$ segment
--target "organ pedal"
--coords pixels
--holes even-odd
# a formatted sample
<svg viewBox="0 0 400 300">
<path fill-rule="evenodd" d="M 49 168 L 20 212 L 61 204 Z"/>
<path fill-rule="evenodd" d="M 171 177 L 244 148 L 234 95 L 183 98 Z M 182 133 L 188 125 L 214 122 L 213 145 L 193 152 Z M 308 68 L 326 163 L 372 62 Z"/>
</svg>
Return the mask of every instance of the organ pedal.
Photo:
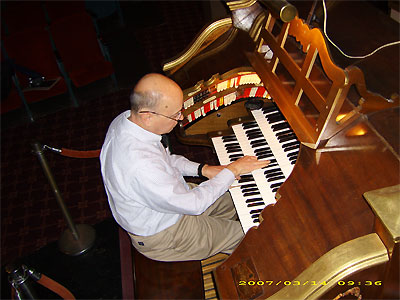
<svg viewBox="0 0 400 300">
<path fill-rule="evenodd" d="M 223 253 L 219 253 L 217 254 L 201 261 L 203 277 L 204 286 L 205 298 L 207 300 L 218 299 L 218 296 L 216 291 L 212 274 L 213 269 L 214 269 L 220 265 L 228 256 L 228 255 Z"/>
</svg>

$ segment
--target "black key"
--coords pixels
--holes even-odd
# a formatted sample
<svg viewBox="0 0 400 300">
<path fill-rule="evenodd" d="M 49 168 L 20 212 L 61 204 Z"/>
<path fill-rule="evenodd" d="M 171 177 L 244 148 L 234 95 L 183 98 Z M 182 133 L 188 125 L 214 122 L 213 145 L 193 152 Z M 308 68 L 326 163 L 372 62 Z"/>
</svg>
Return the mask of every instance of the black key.
<svg viewBox="0 0 400 300">
<path fill-rule="evenodd" d="M 287 152 L 298 149 L 300 148 L 296 145 L 292 146 L 283 148 L 285 153 L 286 152 Z"/>
<path fill-rule="evenodd" d="M 254 143 L 252 146 L 251 144 L 252 148 L 254 148 L 263 146 L 267 146 L 269 144 L 265 141 L 260 141 L 262 142 Z"/>
<path fill-rule="evenodd" d="M 276 136 L 278 140 L 287 136 L 294 135 L 294 133 L 290 131 L 286 131 L 283 133 L 284 132 L 279 132 L 274 135 Z"/>
<path fill-rule="evenodd" d="M 250 143 L 250 145 L 253 145 L 260 142 L 265 142 L 267 141 L 263 138 L 259 138 L 261 139 L 252 140 Z"/>
<path fill-rule="evenodd" d="M 285 179 L 285 176 L 276 176 L 278 177 L 267 178 L 267 181 L 270 182 L 276 181 L 281 179 Z"/>
<path fill-rule="evenodd" d="M 263 148 L 254 149 L 254 152 L 256 155 L 261 154 L 266 154 L 271 153 L 272 155 L 272 150 L 268 147 L 261 147 Z"/>
<path fill-rule="evenodd" d="M 275 161 L 277 160 L 272 157 L 273 158 L 269 159 L 270 163 L 265 167 L 262 169 L 268 170 L 278 166 L 278 163 Z"/>
<path fill-rule="evenodd" d="M 275 124 L 271 126 L 271 128 L 274 132 L 275 131 L 281 130 L 285 128 L 290 128 L 289 124 L 287 123 L 289 122 L 284 122 L 276 124 Z"/>
<path fill-rule="evenodd" d="M 278 141 L 281 143 L 282 143 L 289 140 L 296 139 L 296 136 L 293 134 L 289 134 L 291 135 L 287 135 L 283 137 L 278 137 Z"/>
<path fill-rule="evenodd" d="M 244 197 L 258 195 L 260 195 L 260 192 L 258 191 L 254 192 L 248 192 L 243 194 Z"/>
<path fill-rule="evenodd" d="M 244 202 L 248 203 L 259 202 L 264 200 L 261 198 L 250 198 L 252 199 L 248 199 Z"/>
<path fill-rule="evenodd" d="M 251 203 L 246 206 L 248 207 L 261 206 L 265 206 L 265 203 L 263 202 L 253 202 L 255 203 Z"/>
<path fill-rule="evenodd" d="M 263 137 L 262 132 L 254 132 L 252 133 L 247 134 L 246 132 L 246 134 L 247 138 L 251 138 L 255 136 L 259 136 L 257 137 L 261 138 Z"/>
<path fill-rule="evenodd" d="M 230 148 L 226 149 L 227 153 L 242 152 L 242 149 L 239 147 L 235 147 L 237 148 Z"/>
<path fill-rule="evenodd" d="M 234 147 L 226 149 L 227 153 L 240 152 L 242 152 L 242 149 L 239 147 Z"/>
<path fill-rule="evenodd" d="M 230 138 L 229 139 L 223 140 L 223 144 L 225 145 L 231 143 L 238 143 L 238 140 L 235 138 L 236 139 Z"/>
<path fill-rule="evenodd" d="M 232 143 L 228 143 L 224 144 L 224 145 L 226 149 L 234 147 L 240 147 L 240 144 L 237 142 L 230 142 Z"/>
<path fill-rule="evenodd" d="M 278 182 L 280 183 L 275 183 L 270 185 L 270 189 L 271 188 L 281 187 L 279 186 L 284 182 Z"/>
<path fill-rule="evenodd" d="M 251 140 L 252 140 L 263 137 L 263 134 L 261 133 L 257 133 L 259 134 L 254 134 L 248 135 L 248 139 Z"/>
<path fill-rule="evenodd" d="M 275 134 L 277 137 L 282 136 L 289 134 L 293 134 L 293 131 L 291 130 L 283 130 L 285 131 L 281 131 Z"/>
<path fill-rule="evenodd" d="M 280 168 L 272 168 L 274 169 L 267 170 L 263 173 L 266 174 L 268 174 L 269 172 L 269 174 L 277 172 L 282 172 Z"/>
<path fill-rule="evenodd" d="M 222 140 L 225 142 L 232 141 L 237 141 L 237 139 L 235 135 L 231 135 L 227 136 L 222 136 Z"/>
<path fill-rule="evenodd" d="M 272 119 L 278 118 L 282 120 L 284 120 L 284 119 L 281 113 L 279 112 L 274 112 L 276 113 L 272 113 L 265 116 L 265 117 L 267 120 Z"/>
<path fill-rule="evenodd" d="M 274 172 L 276 173 L 265 174 L 265 177 L 268 178 L 272 178 L 280 176 L 284 175 L 283 174 L 282 172 Z"/>
<path fill-rule="evenodd" d="M 270 158 L 273 157 L 272 155 L 268 154 L 264 155 L 257 155 L 257 158 L 260 159 Z"/>
<path fill-rule="evenodd" d="M 270 168 L 277 166 L 279 165 L 275 162 L 276 163 L 272 163 L 270 162 L 267 166 L 262 168 L 262 169 L 267 170 Z M 269 159 L 270 161 L 274 159 Z"/>
<path fill-rule="evenodd" d="M 254 183 L 255 184 L 249 184 L 241 185 L 240 187 L 242 190 L 248 188 L 256 187 L 258 186 Z"/>
<path fill-rule="evenodd" d="M 299 146 L 300 143 L 298 141 L 295 141 L 291 142 L 285 143 L 281 146 L 284 148 L 294 146 Z"/>
<path fill-rule="evenodd" d="M 262 153 L 256 154 L 256 157 L 259 159 L 263 159 L 271 157 L 273 157 L 272 153 L 264 152 L 266 153 Z"/>
<path fill-rule="evenodd" d="M 254 150 L 258 150 L 260 150 L 256 152 L 257 151 L 254 151 L 255 153 L 255 155 L 272 155 L 272 150 L 270 149 L 261 148 L 257 149 Z"/>
<path fill-rule="evenodd" d="M 274 111 L 278 111 L 277 107 L 275 106 L 270 106 L 262 108 L 262 111 L 265 113 L 273 112 Z"/>
<path fill-rule="evenodd" d="M 256 191 L 260 192 L 259 191 L 257 187 L 253 187 L 251 188 L 246 188 L 242 189 L 242 193 L 252 192 Z"/>
<path fill-rule="evenodd" d="M 239 183 L 246 182 L 254 181 L 254 178 L 242 178 L 238 180 Z"/>
<path fill-rule="evenodd" d="M 226 150 L 233 148 L 237 148 L 239 147 L 240 149 L 240 144 L 238 143 L 232 143 L 224 145 Z"/>
<path fill-rule="evenodd" d="M 257 122 L 249 122 L 247 123 L 243 123 L 242 125 L 243 129 L 254 128 L 254 127 L 258 127 L 258 126 Z"/>
<path fill-rule="evenodd" d="M 256 149 L 254 151 L 255 154 L 259 153 L 263 151 L 271 151 L 270 147 L 264 147 Z"/>
<path fill-rule="evenodd" d="M 261 130 L 258 128 L 254 129 L 250 129 L 245 131 L 246 135 L 248 135 L 254 133 L 261 133 Z"/>
<path fill-rule="evenodd" d="M 268 118 L 267 121 L 271 124 L 279 122 L 284 120 L 283 116 L 273 116 L 275 117 Z"/>
</svg>

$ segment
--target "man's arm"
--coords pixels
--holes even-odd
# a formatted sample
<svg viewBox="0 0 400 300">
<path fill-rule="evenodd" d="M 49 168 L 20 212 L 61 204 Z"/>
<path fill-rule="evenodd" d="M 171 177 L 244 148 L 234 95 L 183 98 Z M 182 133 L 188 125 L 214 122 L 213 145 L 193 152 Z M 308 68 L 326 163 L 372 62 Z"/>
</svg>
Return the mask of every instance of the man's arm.
<svg viewBox="0 0 400 300">
<path fill-rule="evenodd" d="M 202 174 L 206 177 L 210 179 L 217 175 L 219 172 L 225 168 L 227 168 L 234 174 L 237 179 L 242 175 L 250 172 L 257 169 L 262 168 L 268 165 L 270 161 L 263 160 L 259 160 L 254 156 L 245 156 L 226 166 L 216 166 L 204 165 L 202 169 Z"/>
</svg>

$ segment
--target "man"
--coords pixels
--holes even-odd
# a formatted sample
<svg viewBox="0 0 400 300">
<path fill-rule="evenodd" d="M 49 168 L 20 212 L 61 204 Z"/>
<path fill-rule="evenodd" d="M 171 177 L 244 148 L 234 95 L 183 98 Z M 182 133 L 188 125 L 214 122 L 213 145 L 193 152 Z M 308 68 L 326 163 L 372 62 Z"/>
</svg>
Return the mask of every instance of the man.
<svg viewBox="0 0 400 300">
<path fill-rule="evenodd" d="M 259 161 L 254 157 L 244 157 L 226 166 L 211 166 L 192 162 L 182 156 L 170 154 L 161 143 L 161 135 L 170 132 L 183 117 L 182 113 L 183 97 L 182 90 L 174 81 L 160 74 L 148 74 L 137 83 L 130 98 L 131 110 L 123 113 L 116 117 L 109 127 L 100 155 L 101 170 L 106 191 L 114 218 L 130 235 L 134 247 L 140 252 L 150 258 L 162 261 L 200 260 L 220 252 L 231 253 L 243 237 L 241 226 L 237 219 L 232 200 L 227 190 L 236 177 L 267 165 L 269 161 Z M 210 179 L 197 186 L 189 186 L 185 181 L 183 176 L 195 176 L 202 175 Z"/>
</svg>

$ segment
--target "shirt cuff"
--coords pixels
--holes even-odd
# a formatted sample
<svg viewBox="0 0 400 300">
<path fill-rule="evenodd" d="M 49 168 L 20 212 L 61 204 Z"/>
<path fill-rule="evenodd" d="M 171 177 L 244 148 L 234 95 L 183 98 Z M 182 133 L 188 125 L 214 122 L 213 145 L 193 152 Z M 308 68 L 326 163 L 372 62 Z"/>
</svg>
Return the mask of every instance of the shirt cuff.
<svg viewBox="0 0 400 300">
<path fill-rule="evenodd" d="M 214 177 L 221 177 L 228 182 L 230 182 L 229 185 L 231 185 L 235 179 L 235 176 L 233 172 L 227 168 L 225 168 Z"/>
<path fill-rule="evenodd" d="M 188 161 L 187 162 L 184 169 L 184 176 L 197 176 L 198 174 L 198 168 L 200 164 L 196 162 Z"/>
</svg>

